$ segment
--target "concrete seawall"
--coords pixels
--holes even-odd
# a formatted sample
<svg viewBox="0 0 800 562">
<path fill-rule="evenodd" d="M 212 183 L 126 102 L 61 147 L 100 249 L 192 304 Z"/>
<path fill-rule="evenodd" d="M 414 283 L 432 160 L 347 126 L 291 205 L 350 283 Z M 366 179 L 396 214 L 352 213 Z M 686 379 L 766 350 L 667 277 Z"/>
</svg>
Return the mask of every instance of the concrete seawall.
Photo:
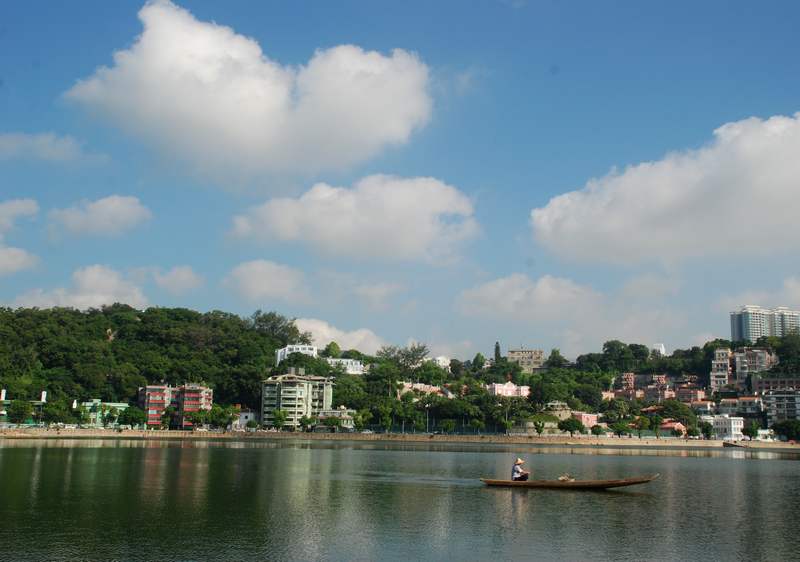
<svg viewBox="0 0 800 562">
<path fill-rule="evenodd" d="M 34 429 L 0 429 L 0 447 L 4 439 L 116 439 L 206 441 L 235 440 L 240 441 L 263 440 L 307 440 L 428 443 L 522 444 L 528 445 L 612 448 L 717 449 L 724 447 L 721 440 L 692 440 L 671 438 L 655 439 L 640 439 L 634 436 L 629 438 L 583 436 L 493 435 L 435 435 L 420 433 L 388 434 L 333 433 L 263 432 L 198 432 L 159 430 L 155 431 L 127 430 L 123 431 L 80 429 L 76 430 Z M 749 449 L 792 451 L 800 452 L 800 445 L 780 442 L 739 442 L 739 446 Z"/>
</svg>

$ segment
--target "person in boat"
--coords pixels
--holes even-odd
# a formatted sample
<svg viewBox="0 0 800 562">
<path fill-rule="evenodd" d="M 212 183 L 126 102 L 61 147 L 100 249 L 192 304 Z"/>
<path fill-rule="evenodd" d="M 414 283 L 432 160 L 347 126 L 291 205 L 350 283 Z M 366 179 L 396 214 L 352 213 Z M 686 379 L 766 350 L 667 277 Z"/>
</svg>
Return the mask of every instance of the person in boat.
<svg viewBox="0 0 800 562">
<path fill-rule="evenodd" d="M 517 458 L 513 465 L 512 472 L 512 481 L 528 481 L 531 472 L 525 471 L 522 467 L 525 461 L 521 458 Z"/>
</svg>

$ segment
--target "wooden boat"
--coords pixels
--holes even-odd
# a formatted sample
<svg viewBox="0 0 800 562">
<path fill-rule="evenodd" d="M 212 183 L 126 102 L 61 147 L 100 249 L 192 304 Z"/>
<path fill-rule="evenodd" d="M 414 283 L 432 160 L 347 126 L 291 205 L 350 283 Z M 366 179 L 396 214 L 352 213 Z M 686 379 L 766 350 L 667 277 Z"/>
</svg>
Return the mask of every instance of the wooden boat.
<svg viewBox="0 0 800 562">
<path fill-rule="evenodd" d="M 482 478 L 481 481 L 488 486 L 505 487 L 536 488 L 583 489 L 593 489 L 598 490 L 644 484 L 653 481 L 661 475 L 657 473 L 649 476 L 611 480 L 573 480 L 569 481 L 551 480 L 541 480 L 519 481 L 486 479 Z"/>
</svg>

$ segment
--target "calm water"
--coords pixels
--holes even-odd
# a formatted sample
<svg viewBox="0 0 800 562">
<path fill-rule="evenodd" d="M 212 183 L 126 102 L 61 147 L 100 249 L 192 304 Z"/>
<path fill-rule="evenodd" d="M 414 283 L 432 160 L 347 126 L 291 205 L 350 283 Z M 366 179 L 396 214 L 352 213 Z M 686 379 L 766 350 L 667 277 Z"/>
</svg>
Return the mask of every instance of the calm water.
<svg viewBox="0 0 800 562">
<path fill-rule="evenodd" d="M 731 451 L 648 454 L 541 448 L 518 446 L 419 446 L 361 443 L 191 443 L 89 440 L 0 442 L 0 560 L 195 560 L 213 558 L 228 560 L 646 560 L 791 560 L 800 558 L 800 462 L 792 456 Z M 581 478 L 612 478 L 661 472 L 662 478 L 651 484 L 615 492 L 487 489 L 476 480 L 479 476 L 506 477 L 515 456 L 525 456 L 538 477 L 549 478 L 567 472 Z"/>
</svg>

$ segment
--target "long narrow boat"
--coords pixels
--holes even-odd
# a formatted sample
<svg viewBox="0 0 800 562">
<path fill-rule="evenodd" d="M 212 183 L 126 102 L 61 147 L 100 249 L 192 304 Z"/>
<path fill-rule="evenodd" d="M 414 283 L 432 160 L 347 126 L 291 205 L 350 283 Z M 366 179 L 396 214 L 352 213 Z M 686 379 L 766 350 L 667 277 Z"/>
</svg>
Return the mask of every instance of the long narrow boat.
<svg viewBox="0 0 800 562">
<path fill-rule="evenodd" d="M 482 478 L 481 481 L 488 486 L 507 487 L 533 488 L 586 489 L 605 489 L 629 486 L 648 483 L 658 478 L 661 475 L 657 473 L 649 476 L 611 480 L 574 480 L 570 481 L 548 480 L 517 481 L 505 480 L 495 480 Z"/>
</svg>

